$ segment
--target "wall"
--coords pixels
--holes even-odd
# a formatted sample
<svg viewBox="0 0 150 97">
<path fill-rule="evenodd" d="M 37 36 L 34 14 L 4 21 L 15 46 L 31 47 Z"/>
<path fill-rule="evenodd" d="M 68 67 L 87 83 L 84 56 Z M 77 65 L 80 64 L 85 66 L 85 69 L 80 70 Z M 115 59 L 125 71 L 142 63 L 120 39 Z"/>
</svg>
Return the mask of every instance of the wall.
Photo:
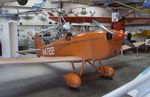
<svg viewBox="0 0 150 97">
<path fill-rule="evenodd" d="M 134 26 L 126 26 L 126 28 L 124 28 L 128 31 L 133 32 L 140 32 L 139 29 L 144 30 L 150 30 L 150 25 L 136 25 Z"/>
</svg>

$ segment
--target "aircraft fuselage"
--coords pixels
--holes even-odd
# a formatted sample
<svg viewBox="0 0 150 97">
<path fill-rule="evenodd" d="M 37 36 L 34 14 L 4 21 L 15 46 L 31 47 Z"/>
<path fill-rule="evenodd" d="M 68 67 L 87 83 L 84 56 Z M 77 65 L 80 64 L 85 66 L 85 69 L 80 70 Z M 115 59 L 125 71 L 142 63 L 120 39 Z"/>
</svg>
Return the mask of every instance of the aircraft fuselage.
<svg viewBox="0 0 150 97">
<path fill-rule="evenodd" d="M 45 57 L 52 56 L 78 56 L 84 59 L 91 59 L 93 60 L 104 59 L 118 54 L 120 51 L 122 43 L 121 40 L 114 40 L 113 38 L 110 40 L 109 41 L 106 37 L 106 32 L 100 31 L 98 32 L 93 32 L 83 33 L 76 36 L 73 36 L 71 40 L 70 41 L 65 39 L 66 38 L 62 38 L 49 44 L 42 47 L 41 50 L 42 56 L 47 56 Z"/>
</svg>

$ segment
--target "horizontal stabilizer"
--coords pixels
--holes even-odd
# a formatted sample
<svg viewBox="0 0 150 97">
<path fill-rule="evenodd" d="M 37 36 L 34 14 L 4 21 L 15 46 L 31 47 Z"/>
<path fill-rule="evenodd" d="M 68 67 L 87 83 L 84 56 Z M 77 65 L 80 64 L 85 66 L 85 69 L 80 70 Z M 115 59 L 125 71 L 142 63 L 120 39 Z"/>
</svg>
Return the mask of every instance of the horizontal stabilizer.
<svg viewBox="0 0 150 97">
<path fill-rule="evenodd" d="M 42 50 L 40 49 L 33 49 L 29 50 L 26 50 L 16 51 L 16 53 L 24 54 L 34 52 Z"/>
</svg>

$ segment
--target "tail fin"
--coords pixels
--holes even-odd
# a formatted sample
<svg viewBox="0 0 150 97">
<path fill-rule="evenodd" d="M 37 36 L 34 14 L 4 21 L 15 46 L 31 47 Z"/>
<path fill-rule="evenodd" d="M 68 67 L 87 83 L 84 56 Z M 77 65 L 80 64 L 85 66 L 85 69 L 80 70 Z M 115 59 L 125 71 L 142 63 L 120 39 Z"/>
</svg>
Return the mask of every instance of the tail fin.
<svg viewBox="0 0 150 97">
<path fill-rule="evenodd" d="M 42 40 L 36 32 L 35 36 L 34 41 L 35 39 L 35 49 L 39 49 L 43 47 L 44 45 L 42 41 Z M 36 51 L 37 56 L 39 57 L 43 54 L 42 53 L 41 51 Z"/>
</svg>

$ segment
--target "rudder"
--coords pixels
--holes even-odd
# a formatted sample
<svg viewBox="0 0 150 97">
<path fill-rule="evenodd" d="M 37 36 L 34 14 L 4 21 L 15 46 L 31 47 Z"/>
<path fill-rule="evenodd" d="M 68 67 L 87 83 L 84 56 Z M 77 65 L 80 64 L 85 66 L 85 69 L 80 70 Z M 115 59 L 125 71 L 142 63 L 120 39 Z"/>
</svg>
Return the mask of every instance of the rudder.
<svg viewBox="0 0 150 97">
<path fill-rule="evenodd" d="M 35 36 L 34 41 L 35 39 L 35 49 L 40 49 L 44 46 L 44 45 L 42 40 L 36 32 Z M 41 50 L 40 51 L 36 51 L 37 56 L 40 57 L 42 54 Z"/>
</svg>

